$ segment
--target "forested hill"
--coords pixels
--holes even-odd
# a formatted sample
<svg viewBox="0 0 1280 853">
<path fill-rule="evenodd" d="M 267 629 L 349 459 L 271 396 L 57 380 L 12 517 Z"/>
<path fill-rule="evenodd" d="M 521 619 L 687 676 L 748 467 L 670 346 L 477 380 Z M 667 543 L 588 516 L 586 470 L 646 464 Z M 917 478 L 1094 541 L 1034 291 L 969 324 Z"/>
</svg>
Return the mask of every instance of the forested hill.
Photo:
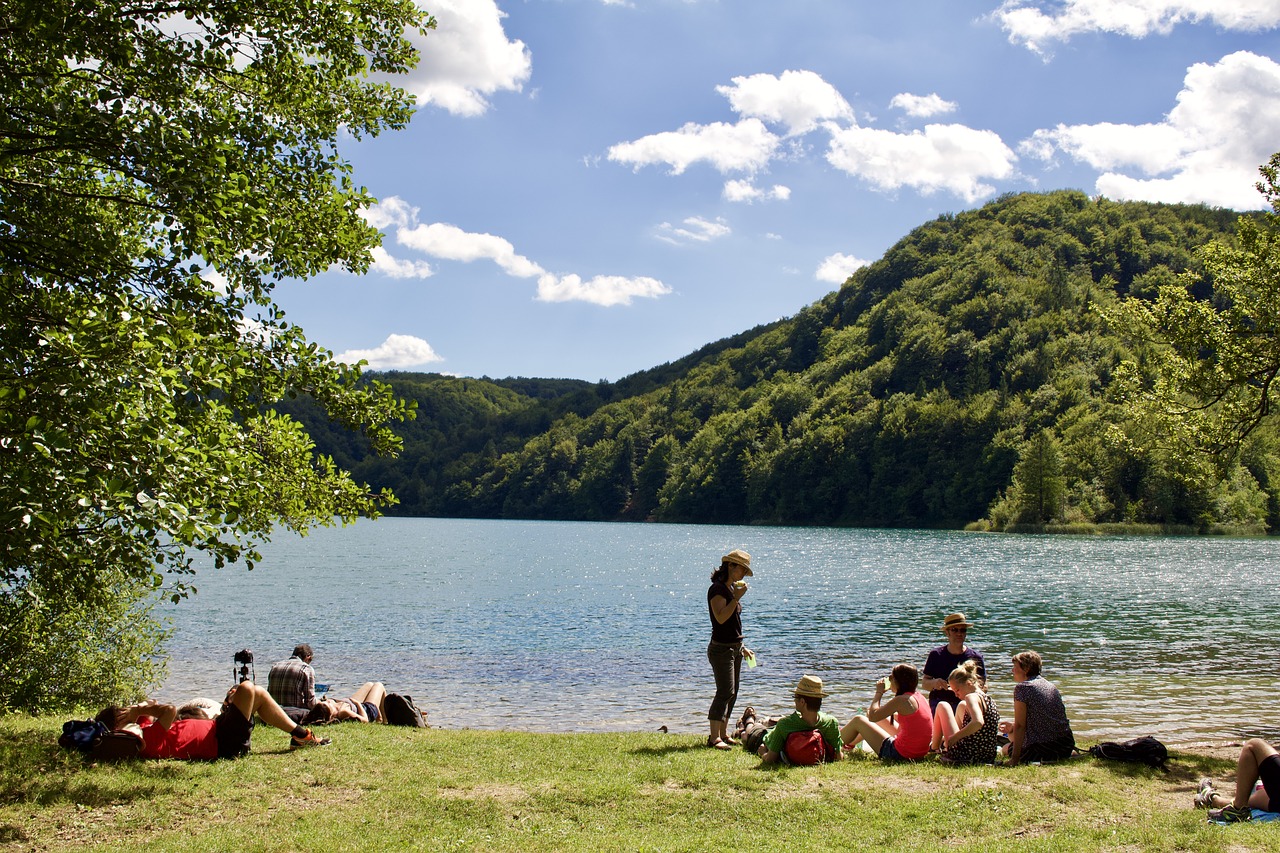
<svg viewBox="0 0 1280 853">
<path fill-rule="evenodd" d="M 372 485 L 392 487 L 402 503 L 391 512 L 408 515 L 876 526 L 957 526 L 987 517 L 996 525 L 1122 521 L 1254 529 L 1275 522 L 1280 473 L 1268 434 L 1255 436 L 1230 480 L 1191 484 L 1174 461 L 1149 442 L 1112 386 L 1118 364 L 1136 356 L 1096 310 L 1129 295 L 1144 298 L 1197 265 L 1196 249 L 1211 239 L 1233 239 L 1237 213 L 1200 206 L 1120 203 L 1065 191 L 1004 197 L 975 211 L 941 217 L 918 228 L 831 294 L 788 319 L 714 343 L 681 360 L 610 383 L 528 379 L 487 380 L 395 373 L 378 376 L 419 405 L 417 421 L 404 425 L 405 450 L 395 461 L 377 458 L 306 417 L 320 447 Z"/>
</svg>

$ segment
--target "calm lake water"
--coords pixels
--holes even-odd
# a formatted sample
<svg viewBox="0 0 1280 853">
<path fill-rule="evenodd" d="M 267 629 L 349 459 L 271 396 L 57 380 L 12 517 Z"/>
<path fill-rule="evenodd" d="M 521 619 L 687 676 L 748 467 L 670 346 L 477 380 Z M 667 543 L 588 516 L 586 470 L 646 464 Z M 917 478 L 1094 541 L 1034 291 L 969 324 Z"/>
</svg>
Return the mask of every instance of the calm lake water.
<svg viewBox="0 0 1280 853">
<path fill-rule="evenodd" d="M 952 532 L 384 518 L 298 537 L 282 535 L 265 547 L 259 568 L 202 571 L 194 599 L 161 608 L 175 623 L 169 679 L 157 695 L 167 699 L 221 695 L 232 679 L 234 651 L 253 649 L 258 683 L 300 641 L 314 646 L 317 678 L 345 696 L 367 679 L 411 695 L 439 727 L 550 731 L 703 730 L 713 688 L 705 651 L 710 629 L 704 594 L 720 555 L 738 546 L 751 552 L 756 573 L 743 604 L 747 641 L 762 665 L 745 671 L 738 709 L 749 703 L 767 713 L 790 711 L 790 690 L 804 672 L 820 675 L 834 694 L 823 707 L 844 720 L 870 699 L 872 683 L 898 661 L 922 665 L 929 648 L 942 642 L 940 623 L 947 612 L 963 610 L 976 625 L 969 639 L 987 658 L 991 693 L 1004 714 L 1012 713 L 1009 655 L 1030 647 L 1045 656 L 1045 675 L 1062 689 L 1078 737 L 1107 740 L 1149 733 L 1173 743 L 1280 734 L 1274 699 L 1278 662 L 1275 639 L 1280 590 L 1280 542 L 1266 539 L 1014 536 Z"/>
</svg>

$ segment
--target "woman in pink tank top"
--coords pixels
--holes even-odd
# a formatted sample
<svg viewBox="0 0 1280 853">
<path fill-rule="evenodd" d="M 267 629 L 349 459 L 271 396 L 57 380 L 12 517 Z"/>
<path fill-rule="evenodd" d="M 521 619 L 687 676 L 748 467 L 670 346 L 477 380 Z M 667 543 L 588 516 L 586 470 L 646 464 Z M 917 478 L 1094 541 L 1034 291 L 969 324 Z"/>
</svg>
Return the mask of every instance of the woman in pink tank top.
<svg viewBox="0 0 1280 853">
<path fill-rule="evenodd" d="M 915 666 L 900 664 L 894 667 L 890 676 L 877 682 L 874 696 L 866 714 L 856 716 L 840 731 L 846 750 L 855 748 L 859 740 L 864 740 L 881 759 L 888 761 L 919 760 L 929 753 L 933 723 L 928 700 L 918 689 L 919 675 Z M 884 693 L 893 690 L 894 697 L 883 702 Z"/>
</svg>

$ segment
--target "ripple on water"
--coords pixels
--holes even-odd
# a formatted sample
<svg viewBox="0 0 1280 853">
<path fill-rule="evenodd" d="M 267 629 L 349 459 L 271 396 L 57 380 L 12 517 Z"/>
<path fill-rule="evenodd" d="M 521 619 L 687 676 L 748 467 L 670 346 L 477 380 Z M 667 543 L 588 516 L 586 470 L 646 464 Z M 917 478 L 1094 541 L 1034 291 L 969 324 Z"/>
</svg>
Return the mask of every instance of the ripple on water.
<svg viewBox="0 0 1280 853">
<path fill-rule="evenodd" d="M 231 676 L 231 653 L 247 646 L 257 653 L 258 680 L 299 641 L 315 646 L 318 677 L 343 694 L 372 678 L 411 695 L 443 726 L 561 731 L 645 730 L 702 731 L 712 689 L 706 657 L 706 586 L 719 556 L 735 546 L 750 550 L 757 571 L 743 607 L 748 644 L 759 652 L 761 667 L 745 671 L 740 704 L 785 712 L 793 684 L 806 671 L 821 675 L 835 694 L 826 707 L 842 719 L 869 700 L 871 683 L 898 661 L 921 665 L 929 648 L 942 642 L 941 617 L 957 609 L 977 623 L 970 639 L 987 657 L 993 697 L 1006 714 L 1011 708 L 1008 656 L 1029 647 L 1045 656 L 1046 676 L 1060 685 L 1078 735 L 1087 739 L 1153 734 L 1171 742 L 1275 735 L 1269 687 L 1278 664 L 1270 642 L 1280 591 L 1258 583 L 1280 560 L 1280 542 L 1248 539 L 997 536 L 945 532 L 417 519 L 383 519 L 269 542 L 257 570 L 202 570 L 195 599 L 167 610 L 176 622 L 171 673 L 159 696 L 220 695 Z"/>
</svg>

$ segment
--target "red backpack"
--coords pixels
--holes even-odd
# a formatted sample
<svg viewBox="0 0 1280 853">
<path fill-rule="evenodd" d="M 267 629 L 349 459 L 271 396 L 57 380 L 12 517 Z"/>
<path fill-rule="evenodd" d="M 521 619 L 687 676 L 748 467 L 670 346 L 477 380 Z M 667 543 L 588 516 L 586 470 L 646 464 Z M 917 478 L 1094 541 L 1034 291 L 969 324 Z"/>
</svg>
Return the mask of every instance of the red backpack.
<svg viewBox="0 0 1280 853">
<path fill-rule="evenodd" d="M 795 765 L 806 766 L 819 764 L 834 759 L 833 750 L 829 749 L 820 731 L 814 728 L 813 730 L 792 732 L 787 738 L 784 747 L 784 754 L 788 763 Z"/>
</svg>

